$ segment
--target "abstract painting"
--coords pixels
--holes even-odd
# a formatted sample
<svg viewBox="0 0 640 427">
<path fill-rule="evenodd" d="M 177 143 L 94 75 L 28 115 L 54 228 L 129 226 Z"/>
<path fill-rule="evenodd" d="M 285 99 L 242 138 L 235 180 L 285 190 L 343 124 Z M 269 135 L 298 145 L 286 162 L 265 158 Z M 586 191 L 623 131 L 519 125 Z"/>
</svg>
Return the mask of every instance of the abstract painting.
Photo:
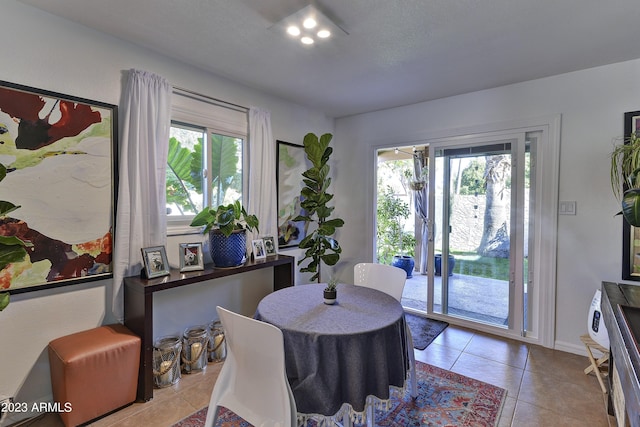
<svg viewBox="0 0 640 427">
<path fill-rule="evenodd" d="M 117 106 L 0 81 L 0 290 L 15 293 L 112 277 L 112 259 L 116 180 L 115 165 L 117 141 Z"/>
<path fill-rule="evenodd" d="M 304 221 L 292 221 L 303 212 L 300 205 L 301 199 L 301 191 L 304 186 L 302 173 L 308 169 L 307 161 L 303 146 L 293 144 L 277 140 L 277 169 L 278 243 L 278 248 L 297 246 L 307 234 L 308 223 Z"/>
</svg>

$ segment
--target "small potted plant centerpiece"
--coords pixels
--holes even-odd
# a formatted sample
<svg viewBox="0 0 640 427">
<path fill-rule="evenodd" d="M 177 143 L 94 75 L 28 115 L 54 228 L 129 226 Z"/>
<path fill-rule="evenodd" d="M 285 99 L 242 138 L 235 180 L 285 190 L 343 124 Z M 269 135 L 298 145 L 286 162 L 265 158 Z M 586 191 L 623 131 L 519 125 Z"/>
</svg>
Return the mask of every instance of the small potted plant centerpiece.
<svg viewBox="0 0 640 427">
<path fill-rule="evenodd" d="M 215 267 L 234 267 L 246 263 L 246 230 L 259 232 L 258 227 L 259 222 L 257 216 L 248 214 L 239 201 L 226 205 L 221 205 L 216 208 L 206 208 L 194 217 L 190 225 L 196 227 L 204 226 L 203 234 L 209 233 L 210 253 Z"/>
<path fill-rule="evenodd" d="M 337 291 L 336 287 L 337 283 L 337 279 L 332 278 L 327 284 L 323 292 L 324 302 L 326 304 L 331 305 L 335 303 L 337 298 Z"/>
</svg>

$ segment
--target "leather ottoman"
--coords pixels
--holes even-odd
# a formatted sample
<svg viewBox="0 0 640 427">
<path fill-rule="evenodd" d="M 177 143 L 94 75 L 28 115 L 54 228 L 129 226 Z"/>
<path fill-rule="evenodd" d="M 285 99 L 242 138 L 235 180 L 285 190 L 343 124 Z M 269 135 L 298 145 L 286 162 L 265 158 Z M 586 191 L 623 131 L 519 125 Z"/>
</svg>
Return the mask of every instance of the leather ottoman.
<svg viewBox="0 0 640 427">
<path fill-rule="evenodd" d="M 57 402 L 62 410 L 60 416 L 66 427 L 82 424 L 113 411 L 134 401 L 136 397 L 138 372 L 140 360 L 141 339 L 122 324 L 113 324 L 99 327 L 58 338 L 50 342 L 48 348 L 54 402 Z"/>
</svg>

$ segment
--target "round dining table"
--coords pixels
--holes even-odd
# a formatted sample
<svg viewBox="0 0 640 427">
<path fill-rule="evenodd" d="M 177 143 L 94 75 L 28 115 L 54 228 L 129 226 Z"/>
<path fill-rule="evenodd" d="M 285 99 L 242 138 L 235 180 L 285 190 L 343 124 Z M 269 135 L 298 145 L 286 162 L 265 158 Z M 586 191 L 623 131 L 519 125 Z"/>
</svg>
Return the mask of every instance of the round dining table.
<svg viewBox="0 0 640 427">
<path fill-rule="evenodd" d="M 352 420 L 363 416 L 372 397 L 387 403 L 390 395 L 390 387 L 404 388 L 408 366 L 403 308 L 399 302 L 388 294 L 366 287 L 338 283 L 336 304 L 328 305 L 323 302 L 324 284 L 307 284 L 282 289 L 268 295 L 261 300 L 254 315 L 256 319 L 270 323 L 282 330 L 284 338 L 286 371 L 299 413 L 315 415 L 332 416 L 348 407 Z"/>
</svg>

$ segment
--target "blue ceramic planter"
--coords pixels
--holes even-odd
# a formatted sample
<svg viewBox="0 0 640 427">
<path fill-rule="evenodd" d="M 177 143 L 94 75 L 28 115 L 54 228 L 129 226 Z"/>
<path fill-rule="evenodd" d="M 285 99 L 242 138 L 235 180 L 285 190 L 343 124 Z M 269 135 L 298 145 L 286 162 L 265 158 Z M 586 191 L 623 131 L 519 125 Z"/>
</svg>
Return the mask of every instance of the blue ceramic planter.
<svg viewBox="0 0 640 427">
<path fill-rule="evenodd" d="M 209 233 L 209 248 L 213 263 L 215 267 L 233 267 L 241 265 L 246 262 L 246 230 L 239 230 L 235 231 L 228 237 L 224 236 L 220 231 L 216 230 Z"/>
<path fill-rule="evenodd" d="M 413 257 L 404 255 L 395 255 L 391 265 L 398 267 L 404 270 L 407 274 L 407 278 L 411 278 L 415 264 Z"/>
<path fill-rule="evenodd" d="M 440 254 L 436 254 L 435 257 L 435 275 L 437 276 L 441 276 L 442 264 L 442 255 Z M 453 275 L 453 271 L 455 264 L 455 259 L 452 255 L 448 255 L 448 275 L 451 276 Z"/>
</svg>

